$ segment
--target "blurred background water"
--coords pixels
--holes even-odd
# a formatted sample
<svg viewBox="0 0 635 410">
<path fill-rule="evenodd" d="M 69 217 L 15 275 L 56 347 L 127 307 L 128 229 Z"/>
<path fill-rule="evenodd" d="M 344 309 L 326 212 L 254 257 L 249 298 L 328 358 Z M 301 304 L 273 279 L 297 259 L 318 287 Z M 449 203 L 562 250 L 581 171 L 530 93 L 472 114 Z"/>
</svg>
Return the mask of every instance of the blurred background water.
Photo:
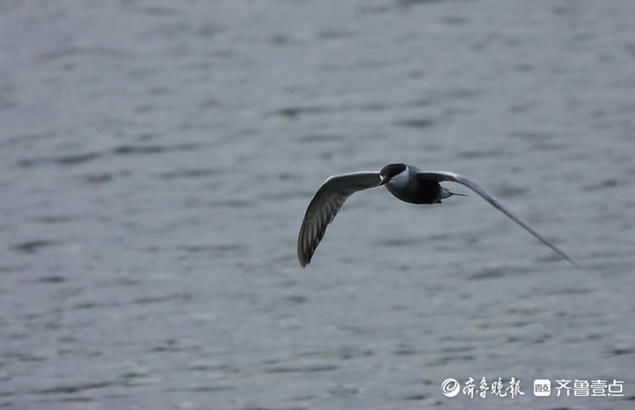
<svg viewBox="0 0 635 410">
<path fill-rule="evenodd" d="M 0 1 L 0 238 L 0 406 L 15 409 L 346 409 L 492 408 L 631 409 L 635 399 L 634 267 L 635 222 L 635 1 L 418 1 L 414 0 L 302 1 L 36 1 Z M 477 197 L 453 198 L 442 206 L 417 207 L 398 202 L 382 189 L 352 196 L 306 270 L 299 267 L 294 245 L 304 209 L 317 187 L 332 173 L 379 168 L 390 162 L 409 162 L 422 168 L 452 170 L 473 177 L 585 267 L 577 271 Z M 624 380 L 624 397 L 539 399 L 532 396 L 533 378 Z M 439 390 L 444 378 L 511 378 L 520 379 L 525 396 L 513 399 L 445 398 Z"/>
</svg>

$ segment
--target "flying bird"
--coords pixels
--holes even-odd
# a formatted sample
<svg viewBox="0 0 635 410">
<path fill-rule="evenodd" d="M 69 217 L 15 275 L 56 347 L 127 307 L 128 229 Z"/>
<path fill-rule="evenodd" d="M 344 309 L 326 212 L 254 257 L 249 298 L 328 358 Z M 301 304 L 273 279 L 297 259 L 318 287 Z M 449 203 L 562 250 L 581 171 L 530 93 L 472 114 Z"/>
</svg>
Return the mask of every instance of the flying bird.
<svg viewBox="0 0 635 410">
<path fill-rule="evenodd" d="M 461 175 L 452 172 L 440 171 L 423 171 L 411 165 L 400 163 L 385 165 L 379 172 L 373 171 L 358 172 L 331 176 L 322 185 L 315 194 L 308 206 L 299 233 L 297 247 L 297 253 L 300 264 L 304 267 L 309 263 L 326 230 L 347 198 L 358 191 L 381 186 L 385 186 L 389 192 L 402 201 L 415 204 L 434 204 L 455 195 L 460 196 L 466 195 L 453 192 L 442 186 L 440 182 L 450 181 L 461 184 L 469 188 L 530 233 L 541 242 L 567 261 L 577 266 L 570 257 L 542 236 L 529 225 L 506 208 L 494 197 L 473 181 Z"/>
</svg>

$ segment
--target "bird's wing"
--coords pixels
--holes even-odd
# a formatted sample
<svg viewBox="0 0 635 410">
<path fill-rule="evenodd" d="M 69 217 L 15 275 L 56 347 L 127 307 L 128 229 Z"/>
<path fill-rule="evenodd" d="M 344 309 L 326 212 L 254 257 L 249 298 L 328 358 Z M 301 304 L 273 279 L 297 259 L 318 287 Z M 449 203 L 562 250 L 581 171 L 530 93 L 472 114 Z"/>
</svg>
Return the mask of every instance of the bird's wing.
<svg viewBox="0 0 635 410">
<path fill-rule="evenodd" d="M 424 171 L 417 172 L 417 177 L 427 180 L 431 180 L 439 182 L 448 181 L 459 183 L 469 188 L 475 192 L 488 202 L 530 233 L 541 242 L 550 248 L 563 258 L 567 260 L 575 266 L 577 266 L 575 262 L 565 253 L 550 242 L 537 232 L 529 225 L 506 208 L 494 197 L 477 184 L 464 176 L 452 172 L 440 171 L 436 172 Z"/>
<path fill-rule="evenodd" d="M 299 262 L 303 267 L 309 263 L 314 252 L 324 235 L 327 226 L 333 219 L 347 198 L 354 193 L 358 191 L 379 186 L 380 182 L 380 172 L 358 172 L 354 173 L 333 176 L 327 179 L 318 190 L 309 204 L 302 223 L 298 238 L 297 251 Z"/>
</svg>

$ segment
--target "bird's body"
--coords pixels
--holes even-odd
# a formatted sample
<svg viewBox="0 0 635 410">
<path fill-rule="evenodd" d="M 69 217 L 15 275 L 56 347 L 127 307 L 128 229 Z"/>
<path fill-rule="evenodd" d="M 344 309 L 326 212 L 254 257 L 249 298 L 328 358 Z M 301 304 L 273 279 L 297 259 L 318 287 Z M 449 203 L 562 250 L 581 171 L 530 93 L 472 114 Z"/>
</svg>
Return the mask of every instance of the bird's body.
<svg viewBox="0 0 635 410">
<path fill-rule="evenodd" d="M 562 257 L 575 264 L 566 254 L 539 234 L 525 222 L 510 212 L 495 198 L 474 182 L 458 174 L 444 171 L 422 171 L 413 166 L 404 164 L 389 164 L 380 171 L 360 172 L 333 176 L 327 179 L 315 194 L 308 207 L 299 233 L 297 251 L 300 263 L 303 267 L 310 262 L 314 252 L 322 238 L 328 225 L 332 221 L 344 202 L 349 196 L 358 191 L 383 185 L 396 197 L 405 202 L 416 204 L 430 204 L 439 203 L 444 199 L 454 195 L 464 195 L 449 191 L 439 183 L 443 181 L 449 181 L 461 184 L 471 189 Z"/>
<path fill-rule="evenodd" d="M 440 203 L 442 199 L 449 197 L 456 194 L 442 187 L 438 181 L 427 178 L 420 175 L 420 170 L 413 166 L 406 166 L 405 170 L 391 179 L 384 186 L 397 198 L 405 202 L 416 204 L 429 204 Z"/>
</svg>

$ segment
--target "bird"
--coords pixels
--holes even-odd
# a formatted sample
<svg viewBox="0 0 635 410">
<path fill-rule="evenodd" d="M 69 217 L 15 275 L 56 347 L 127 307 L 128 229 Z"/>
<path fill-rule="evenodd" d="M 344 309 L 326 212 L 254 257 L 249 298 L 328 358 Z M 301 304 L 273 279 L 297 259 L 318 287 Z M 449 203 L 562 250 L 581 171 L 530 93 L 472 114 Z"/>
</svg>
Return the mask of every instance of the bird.
<svg viewBox="0 0 635 410">
<path fill-rule="evenodd" d="M 446 171 L 429 171 L 421 170 L 414 166 L 402 163 L 392 163 L 385 166 L 379 171 L 363 171 L 331 176 L 323 183 L 314 195 L 308 206 L 302 222 L 297 241 L 297 254 L 300 264 L 303 268 L 310 263 L 315 251 L 323 237 L 328 226 L 333 220 L 347 198 L 358 191 L 383 186 L 394 196 L 404 202 L 415 204 L 437 204 L 453 196 L 467 196 L 449 190 L 439 183 L 444 182 L 452 182 L 460 184 L 470 189 L 527 231 L 561 257 L 577 267 L 575 262 L 568 255 L 542 236 L 527 223 L 507 209 L 501 202 L 475 182 L 460 174 Z"/>
</svg>

